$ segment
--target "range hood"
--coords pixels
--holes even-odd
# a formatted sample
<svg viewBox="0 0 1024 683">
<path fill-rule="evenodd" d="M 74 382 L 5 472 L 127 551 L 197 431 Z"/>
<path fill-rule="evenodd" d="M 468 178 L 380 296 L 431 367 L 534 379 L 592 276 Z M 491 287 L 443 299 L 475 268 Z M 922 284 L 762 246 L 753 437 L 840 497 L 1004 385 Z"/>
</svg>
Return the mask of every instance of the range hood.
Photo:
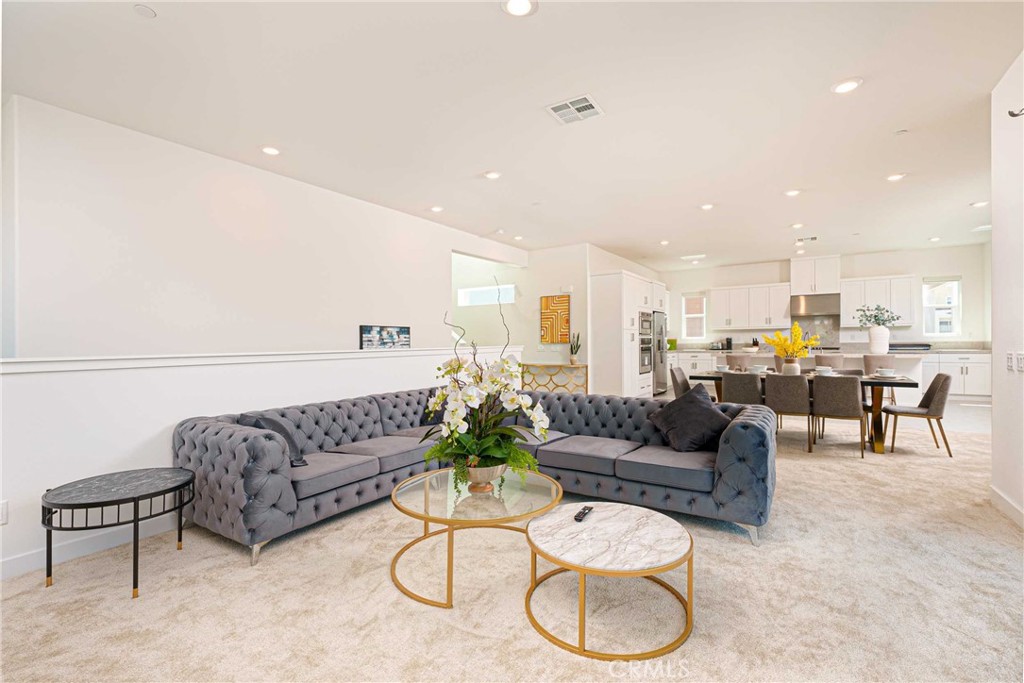
<svg viewBox="0 0 1024 683">
<path fill-rule="evenodd" d="M 792 317 L 837 316 L 841 314 L 839 294 L 819 294 L 815 295 L 796 295 L 791 297 L 790 313 Z"/>
</svg>

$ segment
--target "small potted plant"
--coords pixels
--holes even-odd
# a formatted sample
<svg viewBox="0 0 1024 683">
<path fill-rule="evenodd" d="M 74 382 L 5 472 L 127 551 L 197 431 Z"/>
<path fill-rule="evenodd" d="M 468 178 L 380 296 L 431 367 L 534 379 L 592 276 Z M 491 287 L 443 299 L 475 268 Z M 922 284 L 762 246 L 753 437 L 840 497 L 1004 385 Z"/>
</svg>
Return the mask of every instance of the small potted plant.
<svg viewBox="0 0 1024 683">
<path fill-rule="evenodd" d="M 578 354 L 581 348 L 580 333 L 577 332 L 571 335 L 569 348 L 570 352 L 569 361 L 570 365 L 578 365 Z"/>
<path fill-rule="evenodd" d="M 885 307 L 880 305 L 873 306 L 862 306 L 857 309 L 859 326 L 863 328 L 868 328 L 869 346 L 869 354 L 887 354 L 889 350 L 890 326 L 899 321 L 902 317 Z"/>
<path fill-rule="evenodd" d="M 772 337 L 763 334 L 764 342 L 775 350 L 775 355 L 783 358 L 782 375 L 799 375 L 801 371 L 798 359 L 809 356 L 809 349 L 820 344 L 820 337 L 816 334 L 805 340 L 802 330 L 798 322 L 794 322 L 788 338 L 783 336 L 780 331 L 776 331 Z"/>
</svg>

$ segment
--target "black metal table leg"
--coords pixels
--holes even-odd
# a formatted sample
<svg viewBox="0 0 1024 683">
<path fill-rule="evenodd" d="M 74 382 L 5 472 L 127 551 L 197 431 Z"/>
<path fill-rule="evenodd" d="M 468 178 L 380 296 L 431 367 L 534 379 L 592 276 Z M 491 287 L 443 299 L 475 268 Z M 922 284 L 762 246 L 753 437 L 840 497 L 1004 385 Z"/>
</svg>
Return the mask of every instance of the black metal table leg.
<svg viewBox="0 0 1024 683">
<path fill-rule="evenodd" d="M 45 587 L 51 587 L 53 582 L 52 577 L 52 530 L 48 529 L 46 531 L 46 574 Z"/>
<path fill-rule="evenodd" d="M 177 514 L 177 549 L 182 550 L 183 507 L 183 491 L 179 490 L 176 494 Z"/>
<path fill-rule="evenodd" d="M 138 598 L 138 575 L 139 553 L 139 499 L 133 500 L 133 511 L 134 515 L 133 522 L 133 585 L 132 598 Z"/>
</svg>

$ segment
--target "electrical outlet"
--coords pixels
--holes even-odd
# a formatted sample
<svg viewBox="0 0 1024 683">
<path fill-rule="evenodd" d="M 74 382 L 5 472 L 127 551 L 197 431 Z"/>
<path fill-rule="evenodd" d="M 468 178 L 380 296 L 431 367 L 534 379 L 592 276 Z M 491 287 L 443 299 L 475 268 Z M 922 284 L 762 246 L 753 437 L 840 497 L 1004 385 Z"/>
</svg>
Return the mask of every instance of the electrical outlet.
<svg viewBox="0 0 1024 683">
<path fill-rule="evenodd" d="M 1024 372 L 1024 352 L 1017 352 L 1016 355 L 1016 370 L 1019 372 Z"/>
<path fill-rule="evenodd" d="M 1006 369 L 1010 371 L 1014 371 L 1014 355 L 1011 351 L 1006 354 Z"/>
<path fill-rule="evenodd" d="M 8 501 L 4 500 L 5 501 L 0 501 L 0 525 L 4 525 L 8 524 Z"/>
</svg>

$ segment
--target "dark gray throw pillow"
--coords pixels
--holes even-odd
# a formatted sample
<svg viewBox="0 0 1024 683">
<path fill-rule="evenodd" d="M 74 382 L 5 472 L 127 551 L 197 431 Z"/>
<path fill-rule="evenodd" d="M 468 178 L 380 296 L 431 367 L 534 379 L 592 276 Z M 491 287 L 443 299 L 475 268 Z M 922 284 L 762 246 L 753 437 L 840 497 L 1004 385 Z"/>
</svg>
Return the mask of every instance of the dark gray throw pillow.
<svg viewBox="0 0 1024 683">
<path fill-rule="evenodd" d="M 650 417 L 651 422 L 665 435 L 673 449 L 681 452 L 718 450 L 720 436 L 731 421 L 712 401 L 703 384 L 697 384 L 694 388 L 668 404 Z"/>
<path fill-rule="evenodd" d="M 283 421 L 277 418 L 255 415 L 247 413 L 239 415 L 238 424 L 273 431 L 282 437 L 287 445 L 292 467 L 300 467 L 308 465 L 290 431 Z"/>
</svg>

